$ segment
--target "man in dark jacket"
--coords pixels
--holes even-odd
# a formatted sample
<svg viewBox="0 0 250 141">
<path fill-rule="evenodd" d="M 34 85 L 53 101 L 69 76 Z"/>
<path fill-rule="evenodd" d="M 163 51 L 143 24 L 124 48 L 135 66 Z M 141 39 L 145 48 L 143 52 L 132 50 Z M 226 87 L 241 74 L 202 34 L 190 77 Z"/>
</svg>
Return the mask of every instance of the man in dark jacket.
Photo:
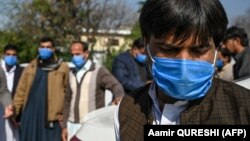
<svg viewBox="0 0 250 141">
<path fill-rule="evenodd" d="M 13 99 L 15 92 L 15 91 L 21 75 L 23 70 L 23 67 L 20 67 L 18 63 L 18 50 L 17 46 L 12 44 L 9 44 L 4 47 L 4 50 L 3 59 L 1 65 L 5 73 L 6 77 L 8 90 L 9 90 L 12 96 Z M 19 136 L 18 129 L 14 127 L 10 121 L 8 120 L 6 120 L 6 126 L 7 136 L 6 136 L 8 141 L 18 141 Z"/>
<path fill-rule="evenodd" d="M 116 114 L 115 123 L 117 140 L 130 141 L 128 140 L 142 141 L 144 136 L 144 125 L 149 124 L 160 125 L 197 124 L 215 124 L 219 125 L 242 124 L 250 124 L 250 91 L 234 83 L 214 78 L 215 64 L 217 57 L 217 48 L 222 40 L 227 27 L 228 21 L 225 11 L 219 0 L 147 0 L 142 9 L 140 17 L 140 24 L 141 30 L 147 50 L 148 55 L 151 61 L 152 67 L 153 82 L 138 89 L 131 94 L 124 97 L 119 105 L 119 109 Z"/>
<path fill-rule="evenodd" d="M 3 56 L 2 67 L 5 73 L 7 80 L 7 85 L 9 90 L 12 94 L 12 98 L 14 96 L 15 92 L 18 82 L 23 70 L 23 67 L 19 66 L 18 61 L 18 50 L 17 46 L 12 44 L 9 44 L 4 47 L 4 52 Z"/>
<path fill-rule="evenodd" d="M 147 59 L 145 54 L 145 50 L 142 38 L 138 38 L 134 40 L 134 41 L 131 49 L 118 55 L 113 61 L 112 70 L 113 75 L 115 76 L 122 85 L 124 89 L 127 94 L 137 88 L 144 85 L 147 82 L 151 79 L 150 77 L 150 73 L 148 72 Z"/>
<path fill-rule="evenodd" d="M 229 28 L 228 28 L 224 37 L 222 47 L 227 48 L 232 54 L 234 58 L 235 62 L 233 69 L 234 79 L 239 79 L 243 78 L 250 77 L 250 50 L 248 38 L 247 34 L 244 30 L 243 28 L 235 27 L 237 26 L 233 26 Z"/>
</svg>

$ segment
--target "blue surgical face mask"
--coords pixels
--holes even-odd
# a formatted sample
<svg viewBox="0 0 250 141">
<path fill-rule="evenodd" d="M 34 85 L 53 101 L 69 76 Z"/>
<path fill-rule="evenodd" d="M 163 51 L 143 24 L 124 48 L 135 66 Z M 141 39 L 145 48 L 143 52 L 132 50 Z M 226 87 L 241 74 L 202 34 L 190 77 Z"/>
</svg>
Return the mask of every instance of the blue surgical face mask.
<svg viewBox="0 0 250 141">
<path fill-rule="evenodd" d="M 85 63 L 85 58 L 81 55 L 74 55 L 72 58 L 72 62 L 76 67 L 78 69 L 82 67 L 83 67 L 83 66 Z"/>
<path fill-rule="evenodd" d="M 4 60 L 7 66 L 13 66 L 17 64 L 17 57 L 16 56 L 6 55 L 4 56 Z"/>
<path fill-rule="evenodd" d="M 222 69 L 224 64 L 223 60 L 219 59 L 218 58 L 216 62 L 216 66 L 218 69 Z"/>
<path fill-rule="evenodd" d="M 206 95 L 206 94 L 211 86 L 212 82 L 213 75 L 215 70 L 214 69 L 214 65 L 206 61 L 187 60 L 179 59 L 173 59 L 156 57 L 152 58 L 148 48 L 148 52 L 150 57 L 153 62 L 152 67 L 152 75 L 154 79 L 159 87 L 164 93 L 165 94 L 174 98 L 182 100 L 192 100 L 200 98 Z M 216 50 L 215 58 L 216 58 L 217 52 Z M 214 59 L 214 63 L 215 61 L 217 59 Z"/>
<path fill-rule="evenodd" d="M 39 55 L 42 60 L 46 60 L 50 58 L 53 54 L 53 51 L 51 49 L 45 48 L 39 48 Z"/>
<path fill-rule="evenodd" d="M 145 63 L 146 59 L 147 56 L 143 54 L 139 54 L 135 57 L 135 61 L 136 60 L 141 63 Z"/>
</svg>

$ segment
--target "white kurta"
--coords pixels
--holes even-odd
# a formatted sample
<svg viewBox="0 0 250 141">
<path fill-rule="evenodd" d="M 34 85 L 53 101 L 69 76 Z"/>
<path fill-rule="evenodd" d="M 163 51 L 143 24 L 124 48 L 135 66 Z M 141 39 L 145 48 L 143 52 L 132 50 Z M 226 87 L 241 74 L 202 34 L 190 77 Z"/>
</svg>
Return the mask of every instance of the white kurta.
<svg viewBox="0 0 250 141">
<path fill-rule="evenodd" d="M 7 83 L 7 87 L 11 94 L 12 92 L 14 81 L 14 76 L 16 68 L 16 66 L 14 66 L 9 70 L 11 71 L 7 71 L 6 64 L 5 66 L 5 62 L 3 59 L 1 62 L 1 66 L 3 69 L 5 73 Z M 5 120 L 5 125 L 6 137 L 6 141 L 17 141 L 19 140 L 19 136 L 18 129 L 15 129 L 15 127 L 13 127 L 9 120 Z"/>
</svg>

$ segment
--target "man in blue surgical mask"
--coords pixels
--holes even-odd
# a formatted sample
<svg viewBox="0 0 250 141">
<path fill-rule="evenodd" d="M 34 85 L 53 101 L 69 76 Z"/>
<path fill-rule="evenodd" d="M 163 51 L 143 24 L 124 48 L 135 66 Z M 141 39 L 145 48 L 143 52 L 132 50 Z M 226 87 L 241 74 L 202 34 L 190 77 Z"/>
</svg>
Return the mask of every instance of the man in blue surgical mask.
<svg viewBox="0 0 250 141">
<path fill-rule="evenodd" d="M 38 57 L 31 61 L 29 65 L 24 69 L 18 84 L 13 101 L 13 104 L 16 116 L 21 115 L 21 123 L 20 128 L 21 132 L 20 141 L 30 141 L 38 139 L 42 141 L 49 141 L 47 140 L 60 141 L 61 139 L 61 130 L 60 123 L 62 119 L 64 100 L 64 98 L 68 82 L 68 76 L 69 70 L 68 65 L 55 55 L 55 49 L 54 42 L 50 37 L 45 37 L 40 40 L 38 50 Z"/>
<path fill-rule="evenodd" d="M 135 39 L 132 45 L 131 49 L 118 55 L 114 60 L 112 66 L 112 72 L 113 74 L 119 81 L 122 84 L 125 91 L 128 94 L 135 89 L 142 86 L 151 80 L 151 75 L 148 69 L 147 58 L 144 46 L 143 40 L 142 38 L 139 38 Z"/>
<path fill-rule="evenodd" d="M 92 111 L 96 109 L 101 108 L 105 106 L 105 90 L 110 90 L 113 96 L 112 104 L 117 104 L 124 95 L 124 91 L 121 84 L 115 78 L 105 67 L 95 63 L 89 58 L 88 44 L 84 42 L 80 41 L 75 41 L 70 45 L 70 50 L 72 57 L 72 63 L 76 66 L 69 74 L 69 87 L 65 98 L 62 129 L 63 128 L 62 136 L 62 140 L 65 141 L 70 140 L 77 132 L 83 124 L 84 119 L 87 114 Z"/>
<path fill-rule="evenodd" d="M 153 82 L 135 91 L 129 96 L 125 96 L 119 104 L 119 109 L 116 113 L 115 120 L 115 128 L 117 140 L 143 140 L 144 134 L 144 125 L 168 125 L 191 124 L 211 124 L 215 125 L 250 124 L 250 91 L 234 83 L 214 78 L 215 66 L 217 55 L 217 48 L 222 40 L 227 27 L 228 21 L 225 11 L 219 0 L 147 0 L 142 9 L 140 17 L 140 27 L 144 42 L 151 65 L 151 69 Z"/>
<path fill-rule="evenodd" d="M 20 67 L 18 64 L 18 50 L 17 46 L 12 44 L 9 44 L 5 46 L 4 49 L 3 59 L 1 63 L 1 67 L 2 67 L 6 77 L 7 83 L 7 87 L 11 94 L 12 99 L 13 97 L 19 80 L 23 70 L 23 67 Z M 6 140 L 9 141 L 17 141 L 19 140 L 18 129 L 15 127 L 14 126 L 10 120 L 6 120 L 6 135 L 7 133 Z"/>
<path fill-rule="evenodd" d="M 18 82 L 23 70 L 23 67 L 19 66 L 18 61 L 18 50 L 17 46 L 12 44 L 9 44 L 4 47 L 3 61 L 2 59 L 1 65 L 5 73 L 7 79 L 7 83 L 8 89 L 12 94 L 12 98 L 14 96 L 15 92 Z"/>
<path fill-rule="evenodd" d="M 233 73 L 233 69 L 234 61 L 231 54 L 227 48 L 225 48 L 219 47 L 218 50 L 218 58 L 216 62 L 216 69 L 215 76 L 221 79 L 229 81 L 233 81 L 234 80 Z"/>
</svg>

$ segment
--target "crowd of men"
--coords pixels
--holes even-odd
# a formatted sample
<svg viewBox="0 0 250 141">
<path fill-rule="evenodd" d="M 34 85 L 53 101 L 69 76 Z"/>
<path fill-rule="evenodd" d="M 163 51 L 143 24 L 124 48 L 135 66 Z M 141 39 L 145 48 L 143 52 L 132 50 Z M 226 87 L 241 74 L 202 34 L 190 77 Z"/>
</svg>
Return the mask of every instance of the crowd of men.
<svg viewBox="0 0 250 141">
<path fill-rule="evenodd" d="M 54 41 L 51 37 L 43 37 L 38 44 L 38 55 L 24 69 L 18 65 L 18 46 L 11 44 L 5 45 L 3 56 L 0 66 L 0 114 L 4 117 L 0 119 L 0 141 L 66 141 L 71 139 L 84 123 L 84 117 L 90 112 L 105 106 L 105 90 L 110 90 L 113 95 L 112 104 L 118 105 L 115 115 L 115 131 L 117 140 L 143 140 L 143 128 L 144 124 L 161 125 L 196 124 L 216 124 L 220 125 L 239 124 L 250 124 L 250 91 L 232 82 L 232 81 L 250 77 L 250 50 L 248 37 L 244 29 L 236 26 L 228 27 L 228 20 L 224 9 L 219 0 L 147 0 L 142 9 L 139 20 L 142 36 L 135 39 L 130 49 L 114 58 L 111 72 L 105 67 L 94 62 L 90 57 L 88 43 L 81 41 L 73 41 L 69 47 L 72 61 L 75 67 L 71 69 L 62 59 L 57 56 Z"/>
</svg>

